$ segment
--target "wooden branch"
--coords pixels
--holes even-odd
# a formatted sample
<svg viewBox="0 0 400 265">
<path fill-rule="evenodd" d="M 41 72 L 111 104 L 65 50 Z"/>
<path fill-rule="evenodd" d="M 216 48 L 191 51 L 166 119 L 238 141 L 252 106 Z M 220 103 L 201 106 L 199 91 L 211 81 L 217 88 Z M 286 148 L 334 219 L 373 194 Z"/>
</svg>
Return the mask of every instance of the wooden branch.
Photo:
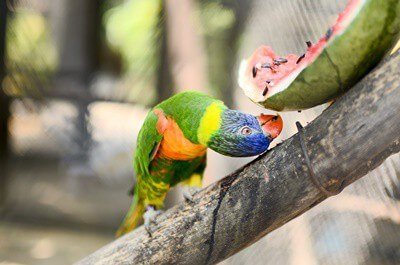
<svg viewBox="0 0 400 265">
<path fill-rule="evenodd" d="M 158 216 L 153 228 L 153 236 L 149 237 L 142 227 L 113 242 L 77 263 L 80 264 L 214 264 L 234 254 L 274 230 L 323 201 L 326 197 L 312 180 L 299 139 L 300 135 L 296 134 L 282 144 L 220 181 L 202 190 L 194 196 L 195 203 L 183 203 Z M 331 191 L 338 188 L 343 179 L 345 187 L 380 164 L 390 155 L 400 150 L 400 82 L 398 69 L 400 69 L 400 52 L 398 52 L 383 63 L 303 130 L 304 144 L 318 182 Z"/>
</svg>

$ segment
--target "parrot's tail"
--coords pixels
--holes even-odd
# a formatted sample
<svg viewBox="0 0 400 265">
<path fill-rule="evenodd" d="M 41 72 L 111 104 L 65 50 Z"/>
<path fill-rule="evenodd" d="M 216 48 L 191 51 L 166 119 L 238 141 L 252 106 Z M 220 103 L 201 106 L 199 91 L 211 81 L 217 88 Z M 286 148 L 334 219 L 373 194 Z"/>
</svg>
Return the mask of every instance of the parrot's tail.
<svg viewBox="0 0 400 265">
<path fill-rule="evenodd" d="M 145 211 L 145 207 L 144 202 L 140 199 L 139 198 L 138 193 L 135 193 L 130 207 L 128 212 L 123 221 L 122 225 L 121 225 L 116 233 L 117 237 L 121 236 L 126 233 L 127 233 L 137 227 L 139 223 L 142 219 L 142 217 Z"/>
</svg>

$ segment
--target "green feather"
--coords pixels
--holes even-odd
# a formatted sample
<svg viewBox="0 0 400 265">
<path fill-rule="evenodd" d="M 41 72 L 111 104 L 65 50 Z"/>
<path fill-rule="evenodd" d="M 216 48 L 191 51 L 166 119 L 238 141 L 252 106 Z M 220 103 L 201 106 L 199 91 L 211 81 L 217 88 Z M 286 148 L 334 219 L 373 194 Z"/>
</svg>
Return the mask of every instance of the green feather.
<svg viewBox="0 0 400 265">
<path fill-rule="evenodd" d="M 189 91 L 180 93 L 164 101 L 155 107 L 163 110 L 166 115 L 172 116 L 175 121 L 179 126 L 187 139 L 196 144 L 198 144 L 197 132 L 200 125 L 201 118 L 202 118 L 208 106 L 215 102 L 219 102 L 223 106 L 223 102 L 215 99 L 207 95 L 199 92 Z"/>
</svg>

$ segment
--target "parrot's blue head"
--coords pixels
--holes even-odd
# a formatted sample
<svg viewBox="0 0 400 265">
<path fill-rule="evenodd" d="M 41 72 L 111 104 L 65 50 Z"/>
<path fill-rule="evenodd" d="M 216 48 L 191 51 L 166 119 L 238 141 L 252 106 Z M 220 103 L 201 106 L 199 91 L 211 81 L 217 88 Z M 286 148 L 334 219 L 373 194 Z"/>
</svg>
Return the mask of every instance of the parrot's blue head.
<svg viewBox="0 0 400 265">
<path fill-rule="evenodd" d="M 259 155 L 267 150 L 272 140 L 278 136 L 282 129 L 283 123 L 280 116 L 268 115 L 262 114 L 258 117 L 238 111 L 226 109 L 221 115 L 221 125 L 219 129 L 210 139 L 208 143 L 208 147 L 219 153 L 230 156 L 239 157 L 243 157 Z"/>
</svg>

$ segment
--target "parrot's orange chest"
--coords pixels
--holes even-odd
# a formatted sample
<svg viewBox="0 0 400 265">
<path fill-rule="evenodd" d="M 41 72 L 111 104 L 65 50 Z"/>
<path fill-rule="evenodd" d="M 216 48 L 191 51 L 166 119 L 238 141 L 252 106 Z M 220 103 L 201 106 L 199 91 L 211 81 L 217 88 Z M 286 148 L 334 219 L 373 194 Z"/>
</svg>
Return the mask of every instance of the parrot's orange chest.
<svg viewBox="0 0 400 265">
<path fill-rule="evenodd" d="M 158 157 L 173 160 L 191 160 L 204 155 L 206 152 L 207 147 L 203 145 L 199 144 L 195 144 L 190 141 L 186 139 L 182 131 L 174 120 L 168 117 L 164 132 L 163 133 L 163 138 L 159 148 Z"/>
</svg>

